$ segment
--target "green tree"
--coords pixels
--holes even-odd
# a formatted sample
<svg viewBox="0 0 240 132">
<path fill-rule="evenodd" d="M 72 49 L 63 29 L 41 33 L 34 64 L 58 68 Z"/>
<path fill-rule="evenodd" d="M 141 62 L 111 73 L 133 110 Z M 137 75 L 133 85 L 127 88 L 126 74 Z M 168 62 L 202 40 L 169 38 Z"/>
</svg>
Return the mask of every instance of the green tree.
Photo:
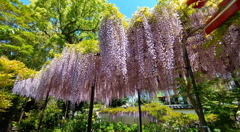
<svg viewBox="0 0 240 132">
<path fill-rule="evenodd" d="M 19 0 L 3 0 L 0 5 L 0 33 L 0 56 L 4 55 L 5 56 L 12 60 L 19 60 L 25 63 L 27 67 L 33 68 L 39 70 L 44 63 L 48 60 L 53 58 L 55 53 L 61 53 L 64 46 L 65 48 L 65 43 L 74 44 L 81 42 L 83 40 L 87 40 L 92 39 L 97 40 L 97 33 L 99 29 L 101 14 L 104 10 L 107 3 L 105 0 L 66 0 L 37 0 L 31 1 L 31 5 L 27 6 L 22 4 Z"/>
<path fill-rule="evenodd" d="M 16 78 L 21 79 L 27 78 L 34 74 L 35 73 L 34 70 L 33 70 L 26 68 L 25 64 L 19 61 L 14 60 L 10 60 L 5 57 L 1 56 L 3 57 L 0 57 L 0 117 L 1 115 L 0 124 L 1 124 L 0 127 L 1 128 L 4 130 L 8 129 L 8 127 L 12 120 L 14 115 L 16 115 L 16 113 L 14 113 L 20 109 L 16 108 L 18 107 L 18 103 L 21 102 L 21 99 L 14 95 L 13 95 L 10 93 L 13 86 Z M 16 119 L 19 116 L 15 116 Z"/>
<path fill-rule="evenodd" d="M 240 126 L 236 123 L 237 119 L 237 111 L 239 110 L 237 101 L 240 98 L 239 93 L 238 89 L 229 79 L 225 79 L 217 78 L 213 80 L 211 80 L 207 79 L 204 75 L 200 76 L 202 82 L 198 83 L 198 88 L 201 90 L 200 95 L 203 102 L 203 106 L 205 107 L 205 113 L 207 114 L 211 113 L 217 115 L 217 118 L 216 122 L 209 124 L 209 127 L 213 129 L 220 129 L 221 131 L 225 131 L 229 130 L 239 129 Z M 209 94 L 204 94 L 207 93 Z"/>
<path fill-rule="evenodd" d="M 0 112 L 5 112 L 6 109 L 11 106 L 11 101 L 12 97 L 9 93 L 2 90 L 0 92 Z"/>
<path fill-rule="evenodd" d="M 31 4 L 34 7 L 36 23 L 38 27 L 38 29 L 48 35 L 50 44 L 58 44 L 56 45 L 62 48 L 64 46 L 64 42 L 71 44 L 75 44 L 79 42 L 84 39 L 94 38 L 96 39 L 97 32 L 99 27 L 100 20 L 102 11 L 105 9 L 106 1 L 104 0 L 37 0 L 36 2 L 32 1 Z"/>
<path fill-rule="evenodd" d="M 34 23 L 36 23 L 34 19 L 33 18 L 33 10 L 28 6 L 24 5 L 18 0 L 4 0 L 0 4 L 0 56 L 6 56 L 10 59 L 13 60 L 17 60 L 21 61 L 27 65 L 25 66 L 36 69 L 40 69 L 40 68 L 44 62 L 45 63 L 48 56 L 48 52 L 44 46 L 45 42 L 47 38 L 45 36 L 47 35 L 40 33 L 42 32 L 38 32 L 36 27 Z"/>
<path fill-rule="evenodd" d="M 11 90 L 12 87 L 17 76 L 18 79 L 24 79 L 29 77 L 35 73 L 35 71 L 30 69 L 26 68 L 25 64 L 19 61 L 13 60 L 9 60 L 8 58 L 1 56 L 3 57 L 0 57 L 0 89 L 3 90 L 7 90 L 7 91 Z"/>
</svg>

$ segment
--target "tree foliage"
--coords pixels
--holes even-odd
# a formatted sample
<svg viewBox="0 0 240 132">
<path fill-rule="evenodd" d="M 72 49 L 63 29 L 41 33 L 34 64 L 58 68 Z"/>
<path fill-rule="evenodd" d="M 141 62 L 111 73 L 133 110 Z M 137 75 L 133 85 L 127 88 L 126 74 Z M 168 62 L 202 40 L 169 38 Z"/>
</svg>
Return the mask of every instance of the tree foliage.
<svg viewBox="0 0 240 132">
<path fill-rule="evenodd" d="M 0 17 L 0 33 L 1 31 L 0 40 L 0 56 L 5 56 L 12 60 L 17 60 L 21 61 L 26 64 L 29 68 L 39 69 L 46 60 L 48 56 L 48 54 L 46 50 L 43 46 L 46 40 L 46 37 L 42 34 L 36 31 L 35 23 L 33 17 L 33 10 L 28 6 L 24 5 L 20 2 L 17 0 L 4 0 L 0 5 L 0 9 L 2 13 Z"/>
<path fill-rule="evenodd" d="M 39 70 L 44 63 L 49 59 L 53 58 L 55 53 L 61 53 L 64 46 L 66 46 L 65 43 L 75 44 L 85 39 L 97 39 L 97 32 L 98 32 L 101 15 L 101 12 L 105 9 L 106 1 L 102 0 L 86 0 L 62 1 L 52 0 L 48 1 L 46 0 L 32 1 L 29 6 L 23 4 L 17 0 L 4 0 L 1 4 L 0 9 L 2 13 L 0 21 L 0 32 L 2 33 L 0 36 L 0 55 L 5 55 L 11 60 L 15 59 L 24 62 L 28 67 L 33 68 Z"/>
<path fill-rule="evenodd" d="M 2 90 L 0 92 L 0 112 L 5 112 L 6 109 L 12 105 L 11 101 L 12 97 L 10 93 L 9 95 L 9 93 Z"/>
<path fill-rule="evenodd" d="M 56 41 L 59 43 L 55 43 L 63 48 L 65 42 L 72 44 L 77 43 L 82 40 L 91 38 L 91 34 L 96 35 L 98 30 L 101 16 L 101 12 L 105 9 L 106 0 L 39 0 L 30 4 L 33 6 L 35 12 L 36 24 L 39 30 L 43 32 L 49 36 L 50 40 L 53 40 L 48 44 L 52 44 L 52 41 Z"/>
<path fill-rule="evenodd" d="M 16 79 L 16 78 L 21 79 L 25 79 L 29 77 L 35 73 L 34 70 L 29 69 L 25 67 L 24 63 L 14 60 L 12 61 L 8 59 L 5 57 L 0 57 L 0 97 L 1 95 L 0 104 L 0 111 L 5 111 L 3 110 L 11 106 L 12 102 L 10 101 L 13 99 L 13 95 L 9 93 L 9 92 L 13 86 Z"/>
</svg>

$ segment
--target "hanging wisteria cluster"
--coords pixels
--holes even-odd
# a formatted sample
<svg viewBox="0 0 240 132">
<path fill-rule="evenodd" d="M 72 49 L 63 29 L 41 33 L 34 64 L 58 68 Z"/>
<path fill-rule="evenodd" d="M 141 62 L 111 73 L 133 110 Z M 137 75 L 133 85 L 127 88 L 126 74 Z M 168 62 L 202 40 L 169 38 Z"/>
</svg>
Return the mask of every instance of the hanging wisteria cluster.
<svg viewBox="0 0 240 132">
<path fill-rule="evenodd" d="M 127 74 L 127 70 L 126 59 L 127 55 L 126 51 L 127 41 L 126 34 L 126 30 L 124 26 L 124 21 L 123 17 L 118 11 L 116 7 L 111 7 L 111 10 L 108 10 L 105 14 L 105 15 L 102 20 L 100 26 L 99 36 L 100 48 L 101 49 L 100 54 L 102 58 L 101 68 L 101 73 L 103 76 L 103 80 L 102 80 L 100 85 L 103 90 L 102 92 L 107 92 L 109 96 L 111 96 L 115 98 L 123 98 L 126 94 L 124 93 L 131 93 L 125 86 L 128 79 Z"/>
<path fill-rule="evenodd" d="M 164 5 L 158 4 L 152 12 L 147 8 L 140 8 L 133 16 L 127 28 L 123 17 L 116 8 L 111 6 L 103 17 L 100 26 L 99 36 L 100 54 L 82 54 L 75 46 L 68 46 L 63 50 L 62 55 L 55 58 L 33 78 L 25 79 L 27 80 L 16 81 L 13 89 L 13 93 L 19 93 L 20 95 L 34 98 L 38 101 L 43 99 L 48 96 L 53 96 L 58 99 L 67 100 L 74 102 L 88 101 L 90 97 L 91 87 L 95 87 L 95 100 L 105 102 L 107 105 L 113 99 L 122 98 L 127 95 L 133 94 L 138 90 L 146 90 L 152 92 L 159 90 L 166 90 L 176 88 L 172 85 L 177 77 L 185 71 L 184 59 L 181 41 L 183 36 L 183 28 L 176 10 L 169 5 Z M 202 72 L 209 75 L 226 75 L 235 72 L 239 67 L 239 59 L 240 55 L 238 51 L 240 44 L 239 36 L 240 32 L 236 26 L 231 26 L 221 43 L 225 47 L 222 54 L 217 58 L 217 45 L 205 45 L 206 39 L 203 32 L 195 32 L 189 38 L 186 45 L 193 70 Z M 191 26 L 195 27 L 203 25 L 203 21 L 204 15 L 200 12 L 192 14 L 192 22 Z"/>
<path fill-rule="evenodd" d="M 101 59 L 99 55 L 89 54 L 82 55 L 78 50 L 72 47 L 66 47 L 63 51 L 62 56 L 54 58 L 48 66 L 40 71 L 41 72 L 35 76 L 37 77 L 15 82 L 15 85 L 13 89 L 13 93 L 18 93 L 21 95 L 32 97 L 36 99 L 36 101 L 44 99 L 47 95 L 52 96 L 58 99 L 67 100 L 74 102 L 85 101 L 89 100 L 90 93 L 90 89 L 99 78 L 100 65 Z"/>
<path fill-rule="evenodd" d="M 152 29 L 153 38 L 157 56 L 158 60 L 157 61 L 158 77 L 160 81 L 160 88 L 163 89 L 167 89 L 172 87 L 170 86 L 174 83 L 174 79 L 178 77 L 179 76 L 177 71 L 180 66 L 183 66 L 182 63 L 183 62 L 182 49 L 181 45 L 179 45 L 181 40 L 182 27 L 181 22 L 178 15 L 176 10 L 170 6 L 169 5 L 161 6 L 160 4 L 155 7 L 153 12 L 151 25 Z M 179 63 L 179 66 L 175 65 Z M 180 59 L 181 63 L 179 61 Z"/>
<path fill-rule="evenodd" d="M 128 87 L 134 89 L 138 90 L 147 89 L 151 91 L 155 91 L 158 87 L 157 76 L 158 72 L 156 68 L 156 59 L 157 61 L 156 52 L 154 47 L 153 34 L 152 36 L 151 26 L 149 22 L 150 11 L 146 8 L 140 8 L 134 15 L 129 26 L 128 31 L 127 38 L 128 36 L 128 45 L 127 49 L 128 57 L 127 61 L 128 75 L 129 80 L 128 81 Z"/>
<path fill-rule="evenodd" d="M 231 73 L 231 74 L 238 73 L 238 77 L 239 76 L 239 72 L 236 71 L 239 70 L 240 66 L 240 51 L 239 53 L 240 45 L 240 30 L 239 26 L 235 25 L 231 25 L 224 36 L 222 43 L 221 41 L 222 49 L 222 53 L 219 55 L 221 59 L 222 60 L 225 67 L 225 70 Z"/>
</svg>

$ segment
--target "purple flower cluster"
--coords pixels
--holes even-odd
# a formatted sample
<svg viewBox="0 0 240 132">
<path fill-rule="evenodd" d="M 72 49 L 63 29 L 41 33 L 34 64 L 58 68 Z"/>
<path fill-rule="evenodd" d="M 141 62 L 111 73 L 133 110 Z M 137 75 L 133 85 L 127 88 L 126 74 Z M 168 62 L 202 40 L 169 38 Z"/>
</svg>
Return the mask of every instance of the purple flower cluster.
<svg viewBox="0 0 240 132">
<path fill-rule="evenodd" d="M 99 64 L 100 66 L 100 56 L 89 54 L 82 55 L 82 54 L 72 47 L 66 47 L 63 51 L 62 56 L 54 58 L 49 65 L 45 68 L 41 70 L 39 74 L 37 74 L 35 78 L 31 78 L 24 80 L 16 81 L 13 89 L 13 93 L 19 93 L 20 95 L 32 97 L 38 101 L 44 99 L 49 93 L 49 96 L 53 96 L 58 99 L 69 100 L 73 102 L 88 101 L 90 94 L 90 89 L 96 81 L 96 79 L 101 77 L 97 76 L 100 71 Z"/>
<path fill-rule="evenodd" d="M 183 56 L 182 55 L 182 50 L 181 45 L 178 45 L 181 39 L 182 27 L 181 22 L 179 19 L 178 15 L 175 10 L 168 7 L 168 6 L 164 7 L 159 5 L 158 4 L 152 14 L 152 20 L 151 24 L 154 43 L 156 51 L 157 59 L 157 68 L 158 72 L 157 76 L 159 81 L 159 88 L 163 90 L 165 90 L 173 88 L 172 85 L 174 83 L 174 79 L 178 76 L 177 61 L 182 61 Z"/>
</svg>

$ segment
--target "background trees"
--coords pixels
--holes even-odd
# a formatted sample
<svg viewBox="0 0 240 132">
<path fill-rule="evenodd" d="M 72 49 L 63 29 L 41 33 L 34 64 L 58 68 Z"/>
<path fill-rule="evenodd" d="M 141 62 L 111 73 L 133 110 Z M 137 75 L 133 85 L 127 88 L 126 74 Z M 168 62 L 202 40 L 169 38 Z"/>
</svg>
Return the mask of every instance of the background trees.
<svg viewBox="0 0 240 132">
<path fill-rule="evenodd" d="M 0 57 L 0 102 L 0 113 L 1 119 L 0 119 L 2 131 L 3 131 L 8 128 L 9 125 L 11 125 L 14 115 L 16 115 L 16 112 L 20 109 L 16 107 L 18 107 L 22 100 L 17 96 L 11 94 L 11 91 L 16 77 L 20 79 L 22 79 L 30 77 L 30 75 L 34 74 L 35 71 L 27 68 L 26 67 L 24 64 L 24 63 L 14 60 L 10 60 L 5 57 Z M 17 116 L 15 116 L 15 119 L 18 119 Z"/>
<path fill-rule="evenodd" d="M 26 5 L 22 5 L 18 0 L 4 0 L 0 5 L 1 14 L 0 17 L 0 33 L 1 31 L 0 40 L 0 54 L 1 56 L 5 56 L 12 60 L 17 60 L 21 61 L 27 65 L 27 67 L 36 69 L 40 69 L 42 65 L 46 60 L 47 56 L 48 56 L 46 51 L 43 47 L 44 41 L 46 41 L 46 38 L 40 33 L 35 30 L 33 15 L 33 10 L 27 6 Z"/>
<path fill-rule="evenodd" d="M 65 45 L 65 43 L 74 44 L 78 43 L 85 39 L 97 39 L 97 35 L 101 14 L 101 13 L 105 8 L 106 0 L 76 0 L 72 1 L 50 0 L 51 1 L 45 0 L 33 1 L 30 6 L 24 5 L 17 0 L 4 0 L 1 4 L 0 8 L 1 12 L 0 19 L 0 33 L 1 31 L 0 40 L 1 40 L 0 55 L 5 55 L 10 59 L 14 59 L 19 60 L 25 63 L 28 67 L 36 69 L 40 69 L 45 62 L 53 57 L 54 53 L 60 53 Z"/>
<path fill-rule="evenodd" d="M 52 42 L 56 42 L 57 45 L 62 48 L 65 42 L 71 44 L 75 44 L 84 39 L 88 39 L 95 38 L 95 40 L 98 30 L 100 21 L 101 13 L 105 8 L 106 1 L 104 0 L 48 0 L 41 0 L 30 3 L 33 7 L 36 14 L 35 17 L 37 21 L 36 22 L 38 29 L 44 33 L 50 38 L 51 42 L 50 45 L 55 46 Z"/>
</svg>

